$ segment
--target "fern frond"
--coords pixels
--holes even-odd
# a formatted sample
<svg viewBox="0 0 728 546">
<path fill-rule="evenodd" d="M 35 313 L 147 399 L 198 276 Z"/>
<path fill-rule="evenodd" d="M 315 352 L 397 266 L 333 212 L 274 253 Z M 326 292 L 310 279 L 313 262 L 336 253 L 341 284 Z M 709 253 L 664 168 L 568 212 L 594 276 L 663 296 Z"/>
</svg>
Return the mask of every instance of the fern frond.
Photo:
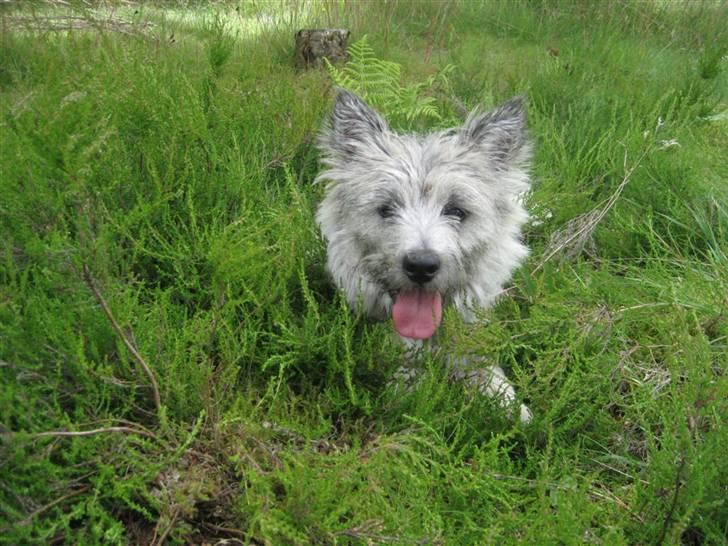
<svg viewBox="0 0 728 546">
<path fill-rule="evenodd" d="M 409 127 L 419 120 L 442 121 L 442 116 L 433 97 L 425 95 L 435 86 L 448 86 L 448 75 L 456 69 L 453 65 L 448 65 L 423 82 L 402 86 L 402 70 L 400 64 L 378 58 L 366 35 L 348 47 L 349 60 L 341 70 L 325 60 L 326 66 L 330 76 L 335 84 L 358 94 L 371 105 L 382 112 L 393 124 L 401 124 Z"/>
</svg>

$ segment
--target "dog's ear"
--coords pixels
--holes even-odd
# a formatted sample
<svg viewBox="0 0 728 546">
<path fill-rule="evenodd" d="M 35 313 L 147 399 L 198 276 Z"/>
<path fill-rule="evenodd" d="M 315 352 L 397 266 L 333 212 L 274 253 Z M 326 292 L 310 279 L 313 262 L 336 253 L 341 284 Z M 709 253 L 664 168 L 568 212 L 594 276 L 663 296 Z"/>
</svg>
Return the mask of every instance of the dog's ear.
<svg viewBox="0 0 728 546">
<path fill-rule="evenodd" d="M 355 157 L 363 151 L 374 146 L 380 147 L 381 138 L 389 129 L 385 120 L 359 97 L 355 94 L 339 88 L 332 112 L 320 135 L 319 144 L 323 149 L 337 156 L 349 159 Z"/>
<path fill-rule="evenodd" d="M 487 154 L 492 166 L 499 170 L 505 170 L 524 167 L 530 158 L 530 152 L 531 148 L 526 128 L 526 106 L 524 97 L 516 97 L 487 113 L 472 112 L 460 131 L 460 136 L 467 145 L 475 146 Z"/>
</svg>

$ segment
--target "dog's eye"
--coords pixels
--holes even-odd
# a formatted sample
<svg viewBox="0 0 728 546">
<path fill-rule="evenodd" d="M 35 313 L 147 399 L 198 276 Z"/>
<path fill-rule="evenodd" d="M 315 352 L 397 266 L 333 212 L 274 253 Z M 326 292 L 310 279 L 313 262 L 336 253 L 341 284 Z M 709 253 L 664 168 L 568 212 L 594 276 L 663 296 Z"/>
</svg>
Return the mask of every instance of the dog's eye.
<svg viewBox="0 0 728 546">
<path fill-rule="evenodd" d="M 442 215 L 453 217 L 459 221 L 463 221 L 467 217 L 468 213 L 461 208 L 457 206 L 452 204 L 448 204 L 443 208 Z"/>
<path fill-rule="evenodd" d="M 385 218 L 384 219 L 392 217 L 395 213 L 395 207 L 392 205 L 381 205 L 377 210 L 377 211 L 381 218 Z"/>
</svg>

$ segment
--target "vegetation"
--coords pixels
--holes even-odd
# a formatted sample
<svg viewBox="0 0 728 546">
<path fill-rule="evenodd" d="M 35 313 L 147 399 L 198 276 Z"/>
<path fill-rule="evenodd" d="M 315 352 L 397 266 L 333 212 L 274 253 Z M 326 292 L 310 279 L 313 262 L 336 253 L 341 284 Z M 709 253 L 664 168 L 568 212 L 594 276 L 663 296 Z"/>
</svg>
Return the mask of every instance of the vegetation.
<svg viewBox="0 0 728 546">
<path fill-rule="evenodd" d="M 728 527 L 728 378 L 726 371 L 728 348 L 728 12 L 725 3 L 640 1 L 389 2 L 379 7 L 334 0 L 213 4 L 205 8 L 121 6 L 92 10 L 84 4 L 1 6 L 0 75 L 0 543 L 15 544 L 491 544 L 725 544 Z M 392 380 L 403 356 L 388 324 L 369 322 L 349 311 L 324 272 L 324 250 L 312 215 L 323 189 L 311 183 L 318 168 L 313 138 L 333 97 L 331 75 L 325 70 L 302 72 L 293 68 L 293 31 L 318 26 L 351 28 L 353 43 L 366 34 L 376 58 L 400 65 L 398 89 L 414 89 L 416 102 L 380 105 L 402 109 L 401 126 L 410 126 L 406 105 L 430 105 L 438 115 L 417 118 L 425 130 L 477 106 L 489 107 L 518 93 L 529 97 L 529 124 L 537 144 L 527 239 L 533 254 L 500 302 L 475 328 L 447 315 L 443 342 L 449 351 L 481 355 L 505 366 L 535 415 L 532 425 L 513 423 L 499 406 L 450 381 L 437 358 L 423 363 L 423 379 L 410 391 Z"/>
</svg>

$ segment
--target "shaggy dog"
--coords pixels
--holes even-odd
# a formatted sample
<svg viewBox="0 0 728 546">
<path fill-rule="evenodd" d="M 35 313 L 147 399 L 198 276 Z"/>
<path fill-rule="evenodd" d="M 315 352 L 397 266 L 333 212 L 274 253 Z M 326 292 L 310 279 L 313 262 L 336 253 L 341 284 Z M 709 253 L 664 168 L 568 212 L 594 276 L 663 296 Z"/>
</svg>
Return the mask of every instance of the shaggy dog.
<svg viewBox="0 0 728 546">
<path fill-rule="evenodd" d="M 531 148 L 525 130 L 525 111 L 522 99 L 516 98 L 487 113 L 472 113 L 462 127 L 423 135 L 393 133 L 384 119 L 355 94 L 340 90 L 331 115 L 318 140 L 325 167 L 316 180 L 326 182 L 326 193 L 316 215 L 327 245 L 327 268 L 337 286 L 344 291 L 351 307 L 363 306 L 364 313 L 379 320 L 392 320 L 395 331 L 412 348 L 433 337 L 441 321 L 443 307 L 453 306 L 468 322 L 475 319 L 474 309 L 490 307 L 515 269 L 529 253 L 520 236 L 521 228 L 528 217 L 520 198 L 529 187 L 527 167 Z M 450 358 L 454 377 L 474 383 L 482 393 L 499 397 L 510 408 L 515 402 L 515 393 L 498 366 L 475 367 L 460 359 Z M 530 421 L 529 408 L 520 404 L 520 420 Z"/>
</svg>

